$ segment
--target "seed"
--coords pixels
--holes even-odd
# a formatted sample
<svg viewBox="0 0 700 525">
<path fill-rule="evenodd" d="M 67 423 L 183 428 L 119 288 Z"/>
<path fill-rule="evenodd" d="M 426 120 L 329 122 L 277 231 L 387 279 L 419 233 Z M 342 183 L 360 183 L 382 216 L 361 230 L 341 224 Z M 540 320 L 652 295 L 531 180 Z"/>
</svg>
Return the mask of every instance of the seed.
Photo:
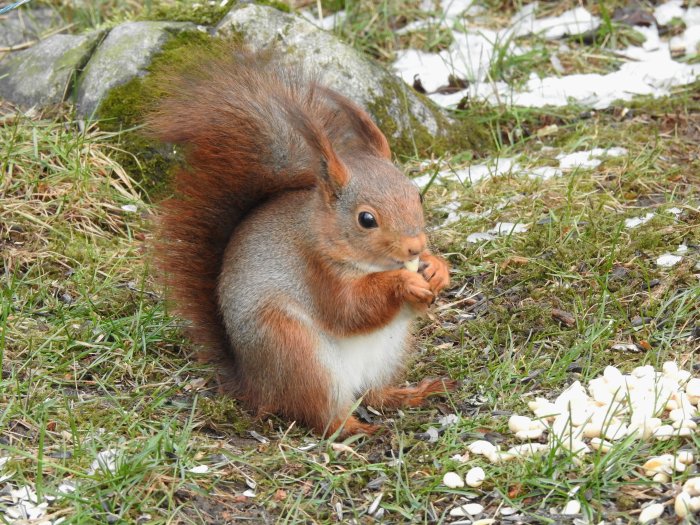
<svg viewBox="0 0 700 525">
<path fill-rule="evenodd" d="M 653 437 L 658 440 L 665 441 L 670 439 L 674 434 L 674 428 L 670 425 L 662 425 L 653 433 Z"/>
<path fill-rule="evenodd" d="M 486 455 L 491 454 L 497 451 L 496 446 L 489 442 L 485 440 L 478 440 L 468 445 L 467 449 L 474 454 L 481 455 Z"/>
<path fill-rule="evenodd" d="M 662 472 L 670 475 L 673 470 L 673 466 L 675 459 L 673 455 L 669 454 L 663 454 L 665 455 L 650 458 L 642 467 L 646 472 L 648 476 L 654 473 Z"/>
<path fill-rule="evenodd" d="M 663 504 L 655 503 L 643 508 L 639 516 L 639 523 L 647 523 L 659 517 L 663 514 L 665 508 Z"/>
<path fill-rule="evenodd" d="M 477 503 L 470 503 L 451 509 L 449 513 L 450 516 L 457 517 L 474 516 L 479 514 L 485 510 L 483 506 Z"/>
<path fill-rule="evenodd" d="M 581 509 L 581 505 L 579 501 L 575 500 L 569 500 L 566 504 L 562 511 L 562 514 L 567 515 L 575 515 L 580 513 Z"/>
<path fill-rule="evenodd" d="M 700 477 L 694 477 L 689 479 L 684 483 L 683 487 L 683 491 L 687 493 L 692 496 L 700 496 Z"/>
<path fill-rule="evenodd" d="M 676 498 L 674 504 L 674 509 L 677 516 L 681 518 L 685 518 L 691 511 L 692 507 L 692 497 L 686 492 L 681 492 Z"/>
<path fill-rule="evenodd" d="M 533 429 L 521 430 L 515 433 L 516 438 L 523 441 L 533 439 L 537 439 L 542 436 L 544 430 L 540 428 L 538 429 Z"/>
<path fill-rule="evenodd" d="M 514 457 L 520 456 L 523 457 L 527 457 L 542 453 L 543 453 L 549 449 L 548 445 L 537 443 L 525 443 L 527 444 L 517 445 L 510 448 L 506 453 Z"/>
<path fill-rule="evenodd" d="M 512 415 L 509 419 L 508 425 L 510 430 L 515 433 L 532 429 L 532 421 L 530 417 L 516 415 Z"/>
<path fill-rule="evenodd" d="M 484 470 L 480 467 L 474 467 L 467 472 L 466 477 L 466 484 L 471 487 L 475 488 L 481 486 L 485 479 L 485 474 Z"/>
<path fill-rule="evenodd" d="M 672 427 L 675 429 L 687 429 L 694 430 L 698 428 L 697 424 L 694 420 L 690 419 L 683 419 L 681 420 L 677 420 L 672 423 Z"/>
<path fill-rule="evenodd" d="M 496 451 L 492 454 L 488 455 L 487 458 L 491 463 L 496 464 L 509 461 L 515 458 L 516 456 L 509 452 Z"/>
<path fill-rule="evenodd" d="M 417 258 L 407 261 L 404 262 L 404 267 L 408 270 L 412 272 L 417 272 L 419 267 L 419 257 L 415 257 Z"/>
<path fill-rule="evenodd" d="M 680 450 L 676 455 L 677 460 L 682 463 L 687 465 L 691 465 L 692 464 L 694 460 L 694 456 L 692 452 L 693 451 L 684 450 Z"/>
<path fill-rule="evenodd" d="M 590 453 L 590 448 L 582 441 L 578 439 L 571 439 L 567 437 L 562 440 L 561 444 L 563 448 L 570 451 L 577 456 L 586 454 Z"/>
<path fill-rule="evenodd" d="M 464 487 L 464 481 L 461 476 L 454 472 L 447 472 L 443 477 L 443 484 L 450 488 L 459 488 Z"/>
<path fill-rule="evenodd" d="M 652 478 L 653 481 L 659 483 L 666 483 L 670 482 L 671 478 L 670 475 L 664 472 L 657 472 Z"/>
<path fill-rule="evenodd" d="M 590 446 L 594 449 L 599 450 L 604 453 L 606 453 L 610 451 L 613 445 L 609 442 L 596 437 L 590 440 Z"/>
<path fill-rule="evenodd" d="M 700 398 L 700 378 L 693 378 L 688 381 L 685 389 L 686 393 L 690 398 Z M 697 400 L 694 402 L 697 403 Z"/>
<path fill-rule="evenodd" d="M 692 497 L 690 501 L 690 510 L 694 512 L 696 512 L 700 511 L 700 497 Z"/>
<path fill-rule="evenodd" d="M 664 375 L 675 378 L 679 372 L 678 365 L 674 362 L 668 361 L 663 363 L 662 368 Z"/>
</svg>

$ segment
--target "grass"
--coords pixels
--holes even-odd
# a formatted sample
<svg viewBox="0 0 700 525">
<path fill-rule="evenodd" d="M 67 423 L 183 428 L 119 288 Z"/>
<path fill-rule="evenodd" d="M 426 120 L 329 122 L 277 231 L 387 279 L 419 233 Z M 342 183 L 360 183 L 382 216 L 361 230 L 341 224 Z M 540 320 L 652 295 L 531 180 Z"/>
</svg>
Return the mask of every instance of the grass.
<svg viewBox="0 0 700 525">
<path fill-rule="evenodd" d="M 698 438 L 668 442 L 622 441 L 609 454 L 593 453 L 581 464 L 569 454 L 548 453 L 531 460 L 493 464 L 473 455 L 466 464 L 455 460 L 471 441 L 485 437 L 507 448 L 515 444 L 506 427 L 511 413 L 527 414 L 527 401 L 539 396 L 553 398 L 575 380 L 588 381 L 613 364 L 625 371 L 646 363 L 658 366 L 669 358 L 698 373 L 700 202 L 700 101 L 696 84 L 661 100 L 639 99 L 627 106 L 593 113 L 572 107 L 550 110 L 474 107 L 473 115 L 492 132 L 494 156 L 516 158 L 524 168 L 556 164 L 556 155 L 596 147 L 625 146 L 627 154 L 544 181 L 506 173 L 474 185 L 435 181 L 424 194 L 435 250 L 448 256 L 453 268 L 453 285 L 419 327 L 419 343 L 407 379 L 415 382 L 427 376 L 450 376 L 463 382 L 458 391 L 423 408 L 362 416 L 387 426 L 385 434 L 338 443 L 322 440 L 284 420 L 252 417 L 231 400 L 216 395 L 211 368 L 196 364 L 179 321 L 168 314 L 148 258 L 155 204 L 120 163 L 119 135 L 92 127 L 85 129 L 67 113 L 5 118 L 0 127 L 0 365 L 0 457 L 10 458 L 0 469 L 14 488 L 30 484 L 39 495 L 59 496 L 49 507 L 53 518 L 65 518 L 67 523 L 372 523 L 448 523 L 450 509 L 471 500 L 483 503 L 488 518 L 500 507 L 513 507 L 532 523 L 554 523 L 567 500 L 577 498 L 594 521 L 634 521 L 641 502 L 670 500 L 673 486 L 652 483 L 638 468 L 648 457 L 681 445 L 699 447 Z M 488 478 L 479 489 L 450 489 L 441 484 L 443 474 L 451 469 L 461 473 L 480 464 Z M 464 241 L 470 233 L 485 231 L 500 221 L 525 223 L 529 231 L 473 245 Z M 687 244 L 685 258 L 671 270 L 657 267 L 656 257 Z M 466 216 L 445 227 L 441 208 L 457 200 Z M 472 160 L 469 153 L 433 160 L 437 167 L 460 167 Z M 651 222 L 626 230 L 623 219 L 656 212 Z M 114 451 L 114 469 L 93 464 L 102 452 Z M 419 175 L 436 167 L 421 168 L 421 159 L 408 159 L 406 167 Z M 617 343 L 636 343 L 639 353 L 611 350 Z M 570 326 L 551 315 L 555 308 L 571 314 Z M 370 26 L 367 35 L 380 49 L 381 32 Z M 441 416 L 459 414 L 455 425 L 442 425 Z M 76 489 L 65 496 L 58 489 L 67 482 Z M 377 24 L 387 24 L 387 11 L 377 14 Z"/>
</svg>

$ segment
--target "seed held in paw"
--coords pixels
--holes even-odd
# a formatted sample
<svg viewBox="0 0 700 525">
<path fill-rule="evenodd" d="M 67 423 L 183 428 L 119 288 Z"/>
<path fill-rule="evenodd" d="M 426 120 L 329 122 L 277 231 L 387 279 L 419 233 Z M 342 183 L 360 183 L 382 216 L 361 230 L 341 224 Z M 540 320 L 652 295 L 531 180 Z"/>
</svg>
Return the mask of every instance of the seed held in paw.
<svg viewBox="0 0 700 525">
<path fill-rule="evenodd" d="M 404 262 L 404 267 L 408 270 L 412 272 L 417 272 L 419 267 L 419 259 L 417 256 L 416 258 L 408 261 Z"/>
</svg>

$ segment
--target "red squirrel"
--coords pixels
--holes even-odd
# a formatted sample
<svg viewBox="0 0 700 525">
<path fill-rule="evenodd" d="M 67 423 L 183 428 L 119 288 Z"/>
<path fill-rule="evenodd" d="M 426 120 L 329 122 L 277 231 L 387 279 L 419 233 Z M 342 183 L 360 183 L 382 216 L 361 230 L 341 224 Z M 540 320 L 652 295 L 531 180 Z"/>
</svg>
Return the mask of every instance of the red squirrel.
<svg viewBox="0 0 700 525">
<path fill-rule="evenodd" d="M 426 379 L 414 387 L 394 387 L 412 344 L 410 324 L 449 282 L 448 264 L 427 250 L 421 194 L 415 185 L 392 164 L 389 145 L 384 135 L 358 105 L 294 67 L 287 66 L 272 55 L 239 50 L 197 61 L 162 83 L 165 94 L 147 120 L 147 129 L 161 141 L 183 146 L 186 164 L 174 178 L 174 195 L 160 205 L 160 240 L 156 255 L 177 312 L 189 322 L 192 338 L 202 349 L 203 359 L 216 364 L 222 389 L 259 413 L 274 413 L 308 426 L 320 435 L 374 433 L 379 427 L 361 422 L 350 412 L 357 401 L 381 407 L 419 406 L 430 394 L 441 393 L 455 385 L 450 380 Z M 405 268 L 417 259 L 421 262 L 418 272 Z"/>
</svg>

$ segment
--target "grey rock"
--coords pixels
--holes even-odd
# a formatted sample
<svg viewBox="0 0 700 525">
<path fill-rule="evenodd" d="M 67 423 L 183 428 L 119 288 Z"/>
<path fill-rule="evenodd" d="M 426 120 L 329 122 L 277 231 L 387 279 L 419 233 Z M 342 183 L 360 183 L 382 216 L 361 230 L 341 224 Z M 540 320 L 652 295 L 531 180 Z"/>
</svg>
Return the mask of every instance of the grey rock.
<svg viewBox="0 0 700 525">
<path fill-rule="evenodd" d="M 95 32 L 78 36 L 56 34 L 28 49 L 11 53 L 0 62 L 0 96 L 9 101 L 22 106 L 42 106 L 62 102 L 69 93 L 78 71 L 87 61 L 98 42 L 102 32 Z"/>
<path fill-rule="evenodd" d="M 15 9 L 0 17 L 0 47 L 11 47 L 38 40 L 48 31 L 59 26 L 62 22 L 61 18 L 52 8 L 37 8 L 35 9 Z"/>
<path fill-rule="evenodd" d="M 197 29 L 194 24 L 183 22 L 130 22 L 119 25 L 112 30 L 95 52 L 85 68 L 79 83 L 77 97 L 77 110 L 81 116 L 92 116 L 109 90 L 138 76 L 143 76 L 153 57 L 171 36 L 182 31 Z"/>
<path fill-rule="evenodd" d="M 255 50 L 264 49 L 274 45 L 286 61 L 294 63 L 303 63 L 318 73 L 325 84 L 350 98 L 368 110 L 386 134 L 396 140 L 411 140 L 419 126 L 432 135 L 439 134 L 444 123 L 448 120 L 443 112 L 428 100 L 420 97 L 394 74 L 303 18 L 276 10 L 267 6 L 249 4 L 234 8 L 224 17 L 215 30 L 215 34 L 224 36 L 241 35 L 247 46 Z"/>
</svg>

